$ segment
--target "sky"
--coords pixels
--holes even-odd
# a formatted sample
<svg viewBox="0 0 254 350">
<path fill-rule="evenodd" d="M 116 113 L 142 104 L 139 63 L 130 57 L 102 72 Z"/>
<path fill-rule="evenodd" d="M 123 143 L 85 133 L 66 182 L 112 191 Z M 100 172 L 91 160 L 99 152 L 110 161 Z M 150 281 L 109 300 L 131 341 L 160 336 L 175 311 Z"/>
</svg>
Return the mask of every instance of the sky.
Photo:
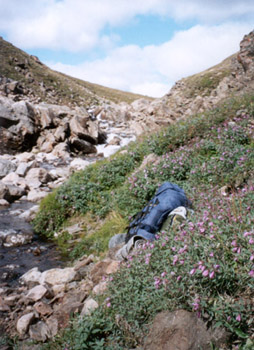
<svg viewBox="0 0 254 350">
<path fill-rule="evenodd" d="M 218 63 L 239 50 L 239 44 L 243 36 L 254 29 L 254 0 L 249 0 L 0 0 L 0 36 L 28 53 L 36 56 L 51 68 L 93 83 L 154 97 L 161 97 L 167 93 L 177 80 L 204 70 Z"/>
</svg>

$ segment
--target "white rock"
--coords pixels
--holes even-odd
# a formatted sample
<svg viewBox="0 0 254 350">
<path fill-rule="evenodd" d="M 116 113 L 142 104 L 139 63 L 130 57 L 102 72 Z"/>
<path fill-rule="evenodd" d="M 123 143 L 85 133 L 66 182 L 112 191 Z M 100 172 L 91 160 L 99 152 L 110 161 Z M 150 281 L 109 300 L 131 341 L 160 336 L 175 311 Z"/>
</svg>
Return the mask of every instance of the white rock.
<svg viewBox="0 0 254 350">
<path fill-rule="evenodd" d="M 47 289 L 43 286 L 42 285 L 38 285 L 28 291 L 28 295 L 27 293 L 26 298 L 31 300 L 35 302 L 43 298 L 43 296 L 47 293 Z"/>
<path fill-rule="evenodd" d="M 65 284 L 55 284 L 57 285 L 53 285 L 52 288 L 53 292 L 55 296 L 61 293 L 65 292 L 65 286 L 66 288 Z"/>
<path fill-rule="evenodd" d="M 19 175 L 14 172 L 12 172 L 10 173 L 3 178 L 2 179 L 1 181 L 6 184 L 10 184 L 15 185 L 19 184 L 20 179 Z"/>
<path fill-rule="evenodd" d="M 30 282 L 34 282 L 39 284 L 40 283 L 40 279 L 42 274 L 38 269 L 38 267 L 35 267 L 33 268 L 25 273 L 25 274 L 20 277 L 20 282 L 24 284 L 29 284 Z"/>
<path fill-rule="evenodd" d="M 90 164 L 88 161 L 78 158 L 75 158 L 70 164 L 70 169 L 71 171 L 82 170 Z"/>
<path fill-rule="evenodd" d="M 60 178 L 66 179 L 69 175 L 69 171 L 68 168 L 53 168 L 55 169 L 51 169 L 49 172 L 49 173 L 53 180 Z"/>
<path fill-rule="evenodd" d="M 74 280 L 76 276 L 76 271 L 72 268 L 66 268 L 62 269 L 58 268 L 54 268 L 43 272 L 40 279 L 40 284 L 44 285 L 45 284 L 54 285 L 68 283 Z"/>
<path fill-rule="evenodd" d="M 3 245 L 6 247 L 20 246 L 31 242 L 33 238 L 33 232 L 21 233 L 13 232 L 15 233 L 10 233 L 7 235 L 6 236 Z"/>
<path fill-rule="evenodd" d="M 39 209 L 39 205 L 34 205 L 33 207 L 27 210 L 18 216 L 20 217 L 20 218 L 25 220 L 29 222 L 35 218 L 35 216 Z"/>
<path fill-rule="evenodd" d="M 17 330 L 20 335 L 24 335 L 27 331 L 29 326 L 34 318 L 34 316 L 35 316 L 33 312 L 27 314 L 22 316 L 17 322 Z"/>
<path fill-rule="evenodd" d="M 81 312 L 81 316 L 88 315 L 89 315 L 99 306 L 97 302 L 93 299 L 91 298 L 89 298 L 85 300 L 83 308 Z"/>
<path fill-rule="evenodd" d="M 10 205 L 10 204 L 7 200 L 3 199 L 0 199 L 0 208 L 2 206 L 6 206 L 6 207 Z"/>
<path fill-rule="evenodd" d="M 106 291 L 107 287 L 107 281 L 102 281 L 93 288 L 93 292 L 95 295 L 99 295 L 104 293 Z"/>
<path fill-rule="evenodd" d="M 18 166 L 18 168 L 16 170 L 16 174 L 18 174 L 20 176 L 24 177 L 31 166 L 31 163 L 21 162 Z"/>
<path fill-rule="evenodd" d="M 17 158 L 19 162 L 24 162 L 26 163 L 31 161 L 35 159 L 35 155 L 31 153 L 27 152 L 23 152 L 25 153 L 22 153 L 16 156 L 16 160 Z"/>
<path fill-rule="evenodd" d="M 33 189 L 35 190 L 30 191 L 27 196 L 27 200 L 33 202 L 37 202 L 44 198 L 44 197 L 48 195 L 48 192 L 37 190 Z"/>
</svg>

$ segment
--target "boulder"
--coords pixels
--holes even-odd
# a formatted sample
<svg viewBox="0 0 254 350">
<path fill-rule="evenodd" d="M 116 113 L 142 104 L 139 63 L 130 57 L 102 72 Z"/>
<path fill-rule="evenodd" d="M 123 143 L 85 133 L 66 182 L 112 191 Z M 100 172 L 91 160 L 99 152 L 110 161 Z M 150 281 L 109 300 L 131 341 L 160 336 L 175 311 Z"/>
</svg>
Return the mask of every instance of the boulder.
<svg viewBox="0 0 254 350">
<path fill-rule="evenodd" d="M 20 277 L 19 281 L 23 284 L 28 285 L 34 284 L 38 284 L 40 283 L 40 279 L 42 274 L 38 269 L 38 267 L 35 267 L 28 271 Z"/>
<path fill-rule="evenodd" d="M 31 202 L 37 202 L 44 198 L 44 197 L 48 195 L 48 192 L 37 190 L 35 189 L 31 191 L 30 190 L 27 196 L 27 200 Z"/>
<path fill-rule="evenodd" d="M 31 242 L 33 238 L 33 234 L 34 235 L 32 230 L 20 233 L 19 231 L 13 230 L 9 230 L 9 233 L 8 230 L 3 240 L 3 244 L 5 247 L 9 247 L 20 246 Z M 0 231 L 0 237 L 1 235 L 1 229 Z"/>
<path fill-rule="evenodd" d="M 227 334 L 224 330 L 219 328 L 211 329 L 207 329 L 206 324 L 193 313 L 183 310 L 178 310 L 174 312 L 165 311 L 160 313 L 156 316 L 145 341 L 144 350 L 201 350 L 211 350 L 211 342 L 218 348 L 227 342 Z"/>
<path fill-rule="evenodd" d="M 43 184 L 45 184 L 50 181 L 51 181 L 51 177 L 49 173 L 46 169 L 42 168 L 33 168 L 29 170 L 25 178 L 27 183 L 28 183 L 30 189 L 35 189 L 39 187 Z"/>
<path fill-rule="evenodd" d="M 39 312 L 37 313 L 43 316 L 51 315 L 53 312 L 53 311 L 52 307 L 48 304 L 42 301 L 40 301 L 35 304 L 34 303 L 34 308 L 36 312 Z"/>
<path fill-rule="evenodd" d="M 0 199 L 0 207 L 7 207 L 11 204 L 6 200 L 4 199 Z"/>
<path fill-rule="evenodd" d="M 13 185 L 2 183 L 4 182 L 0 182 L 0 199 L 3 199 L 11 203 L 12 202 L 18 199 L 27 193 L 26 192 L 23 188 L 21 188 Z"/>
<path fill-rule="evenodd" d="M 49 337 L 50 339 L 50 331 L 46 323 L 42 321 L 40 321 L 35 324 L 30 326 L 29 330 L 29 334 L 30 338 L 34 340 L 39 341 L 45 342 Z"/>
<path fill-rule="evenodd" d="M 109 259 L 104 259 L 106 260 L 100 261 L 94 265 L 90 272 L 91 280 L 92 278 L 93 283 L 97 284 L 101 281 L 102 277 L 106 277 L 105 276 L 115 272 L 119 269 L 120 263 L 117 261 Z"/>
<path fill-rule="evenodd" d="M 62 269 L 58 268 L 54 268 L 43 272 L 40 279 L 40 282 L 42 285 L 47 284 L 51 285 L 62 284 L 68 283 L 74 280 L 76 276 L 76 271 L 72 268 L 66 268 Z"/>
<path fill-rule="evenodd" d="M 44 286 L 40 285 L 38 285 L 29 290 L 26 296 L 26 297 L 29 301 L 33 301 L 34 302 L 38 301 L 44 297 L 47 292 L 47 290 Z"/>
<path fill-rule="evenodd" d="M 67 138 L 65 137 L 69 136 L 69 125 L 70 124 L 66 123 L 63 125 L 59 125 L 55 131 L 54 133 L 54 137 L 57 142 L 62 142 Z"/>
<path fill-rule="evenodd" d="M 106 281 L 102 281 L 94 287 L 93 290 L 92 290 L 95 295 L 100 295 L 104 293 L 106 291 L 108 282 Z"/>
<path fill-rule="evenodd" d="M 54 115 L 53 113 L 47 105 L 46 105 L 41 104 L 36 107 L 39 122 L 42 128 L 43 129 L 50 128 L 54 126 Z"/>
<path fill-rule="evenodd" d="M 81 159 L 82 158 L 76 158 L 71 162 L 69 167 L 72 172 L 85 169 L 90 163 L 89 161 Z"/>
<path fill-rule="evenodd" d="M 30 162 L 20 162 L 16 170 L 16 174 L 23 177 L 25 176 L 27 172 L 30 168 L 32 166 L 33 162 L 32 161 Z"/>
<path fill-rule="evenodd" d="M 69 158 L 70 158 L 70 149 L 68 144 L 66 143 L 68 142 L 59 142 L 54 148 L 52 152 L 53 155 L 59 158 L 61 158 L 65 160 Z"/>
<path fill-rule="evenodd" d="M 97 153 L 97 150 L 95 146 L 89 142 L 85 140 L 81 139 L 77 137 L 71 137 L 69 140 L 71 150 L 75 152 L 80 152 L 84 154 Z"/>
<path fill-rule="evenodd" d="M 8 160 L 1 158 L 0 159 L 0 179 L 4 177 L 8 174 L 15 171 L 16 169 L 16 165 L 12 162 Z"/>
<path fill-rule="evenodd" d="M 92 121 L 90 120 L 88 115 L 86 116 L 79 116 L 75 115 L 71 120 L 69 125 L 71 134 L 79 139 L 87 141 L 92 144 L 97 144 L 98 142 L 98 133 L 99 129 L 98 128 L 98 124 L 96 121 Z"/>
<path fill-rule="evenodd" d="M 23 336 L 27 332 L 29 327 L 31 323 L 34 320 L 35 314 L 32 312 L 29 313 L 24 315 L 18 319 L 16 328 L 17 328 L 18 333 Z"/>
<path fill-rule="evenodd" d="M 95 309 L 99 307 L 98 303 L 93 299 L 91 298 L 89 298 L 85 300 L 83 308 L 81 312 L 81 316 L 88 315 L 90 315 Z"/>
</svg>

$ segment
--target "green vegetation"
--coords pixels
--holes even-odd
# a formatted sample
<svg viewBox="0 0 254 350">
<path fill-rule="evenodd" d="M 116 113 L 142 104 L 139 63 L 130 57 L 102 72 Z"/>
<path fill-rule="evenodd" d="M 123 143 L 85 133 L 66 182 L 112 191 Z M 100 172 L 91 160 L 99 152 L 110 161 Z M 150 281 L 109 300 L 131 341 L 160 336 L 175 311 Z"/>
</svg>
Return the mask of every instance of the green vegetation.
<svg viewBox="0 0 254 350">
<path fill-rule="evenodd" d="M 94 237 L 92 231 L 85 236 L 83 241 L 75 246 L 72 257 L 77 257 L 91 250 L 98 254 L 103 251 L 109 236 L 121 232 L 130 215 L 135 214 L 152 196 L 160 184 L 166 181 L 170 181 L 184 188 L 194 207 L 194 212 L 185 223 L 167 232 L 159 232 L 156 242 L 145 244 L 141 250 L 127 261 L 109 283 L 107 293 L 98 298 L 99 308 L 89 317 L 74 319 L 69 329 L 65 330 L 55 341 L 46 345 L 45 349 L 92 350 L 130 349 L 142 344 L 144 337 L 156 313 L 162 310 L 175 310 L 181 308 L 195 312 L 211 325 L 224 327 L 231 333 L 227 349 L 237 349 L 246 350 L 254 348 L 254 307 L 253 303 L 254 269 L 254 145 L 253 137 L 254 96 L 228 101 L 212 111 L 174 124 L 155 135 L 146 138 L 141 142 L 130 145 L 125 153 L 115 155 L 110 161 L 102 161 L 72 176 L 69 181 L 48 198 L 44 199 L 35 221 L 36 232 L 52 237 L 54 232 L 59 230 L 63 222 L 74 215 L 92 215 L 96 219 L 106 218 Z M 142 170 L 137 169 L 147 155 L 152 153 L 158 154 L 158 160 Z M 222 196 L 220 189 L 225 185 L 229 191 L 228 196 Z"/>
<path fill-rule="evenodd" d="M 184 93 L 185 97 L 192 98 L 199 95 L 204 96 L 210 95 L 211 91 L 215 89 L 224 78 L 230 75 L 232 70 L 230 64 L 231 66 L 231 61 L 233 56 L 230 57 L 223 61 L 219 64 L 203 72 L 194 75 L 184 79 L 183 80 L 186 86 Z"/>
</svg>

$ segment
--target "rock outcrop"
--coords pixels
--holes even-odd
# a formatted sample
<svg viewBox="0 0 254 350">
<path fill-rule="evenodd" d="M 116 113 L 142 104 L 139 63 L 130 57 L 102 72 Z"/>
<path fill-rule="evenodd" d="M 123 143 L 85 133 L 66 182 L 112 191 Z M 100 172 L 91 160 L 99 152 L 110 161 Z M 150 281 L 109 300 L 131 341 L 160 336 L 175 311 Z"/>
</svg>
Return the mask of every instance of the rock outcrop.
<svg viewBox="0 0 254 350">
<path fill-rule="evenodd" d="M 109 259 L 100 261 L 92 255 L 85 256 L 76 262 L 72 268 L 53 269 L 40 272 L 37 267 L 32 269 L 20 277 L 20 284 L 18 288 L 14 289 L 6 287 L 0 289 L 0 310 L 5 316 L 5 321 L 0 324 L 10 334 L 19 336 L 19 339 L 31 339 L 43 342 L 55 336 L 59 330 L 67 326 L 71 316 L 76 313 L 83 315 L 88 315 L 100 305 L 91 297 L 101 293 L 103 283 L 103 292 L 107 287 L 107 278 L 119 268 L 119 262 Z"/>
<path fill-rule="evenodd" d="M 205 323 L 193 313 L 183 310 L 178 310 L 174 312 L 167 312 L 167 311 L 159 313 L 155 318 L 145 342 L 144 350 L 200 350 L 198 349 L 206 350 L 210 350 L 212 345 L 218 347 L 226 344 L 228 336 L 227 332 L 224 330 L 219 328 L 211 329 L 213 328 L 208 329 Z"/>
</svg>

